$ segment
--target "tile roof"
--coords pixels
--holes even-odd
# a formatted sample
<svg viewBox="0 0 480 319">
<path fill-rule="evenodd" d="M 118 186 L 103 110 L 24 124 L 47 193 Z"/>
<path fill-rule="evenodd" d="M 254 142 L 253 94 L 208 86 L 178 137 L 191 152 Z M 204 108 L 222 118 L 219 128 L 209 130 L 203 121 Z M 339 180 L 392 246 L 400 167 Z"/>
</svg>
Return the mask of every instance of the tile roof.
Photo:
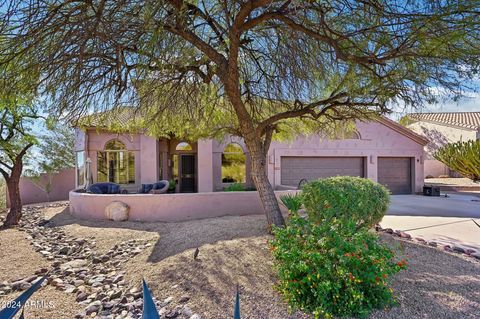
<svg viewBox="0 0 480 319">
<path fill-rule="evenodd" d="M 119 128 L 127 128 L 131 125 L 136 121 L 142 119 L 140 112 L 133 108 L 129 107 L 120 107 L 115 109 L 114 109 L 96 113 L 82 117 L 79 121 L 79 125 L 86 127 L 109 128 L 113 126 Z"/>
<path fill-rule="evenodd" d="M 407 115 L 412 119 L 419 121 L 424 121 L 454 126 L 476 130 L 480 130 L 480 112 L 438 112 L 434 113 L 411 113 Z"/>
</svg>

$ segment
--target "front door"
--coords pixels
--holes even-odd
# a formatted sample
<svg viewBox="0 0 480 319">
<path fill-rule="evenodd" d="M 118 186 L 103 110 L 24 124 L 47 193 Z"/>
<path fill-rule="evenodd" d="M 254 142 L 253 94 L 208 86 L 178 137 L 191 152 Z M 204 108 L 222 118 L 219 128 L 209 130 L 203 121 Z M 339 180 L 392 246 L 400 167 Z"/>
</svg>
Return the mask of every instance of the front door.
<svg viewBox="0 0 480 319">
<path fill-rule="evenodd" d="M 181 177 L 180 186 L 180 192 L 184 193 L 195 192 L 195 155 L 189 154 L 183 154 L 185 155 L 180 155 L 181 159 L 181 170 L 180 179 Z"/>
</svg>

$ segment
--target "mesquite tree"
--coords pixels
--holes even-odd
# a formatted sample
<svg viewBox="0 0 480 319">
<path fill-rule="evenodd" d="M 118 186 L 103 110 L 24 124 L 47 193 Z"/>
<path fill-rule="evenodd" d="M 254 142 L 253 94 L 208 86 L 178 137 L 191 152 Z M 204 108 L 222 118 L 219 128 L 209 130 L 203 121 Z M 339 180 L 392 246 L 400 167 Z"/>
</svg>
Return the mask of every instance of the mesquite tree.
<svg viewBox="0 0 480 319">
<path fill-rule="evenodd" d="M 20 195 L 19 184 L 23 169 L 25 156 L 29 150 L 36 142 L 35 137 L 29 133 L 29 122 L 38 118 L 36 109 L 28 104 L 24 105 L 15 98 L 6 100 L 2 96 L 0 103 L 0 172 L 3 176 L 6 182 L 9 197 L 10 209 L 4 222 L 3 226 L 7 228 L 18 224 L 22 215 L 22 205 Z"/>
<path fill-rule="evenodd" d="M 282 225 L 284 221 L 266 173 L 266 155 L 272 139 L 286 133 L 310 133 L 337 121 L 363 119 L 388 112 L 395 101 L 415 105 L 438 98 L 438 94 L 460 95 L 466 78 L 471 77 L 478 66 L 479 39 L 478 2 L 471 1 L 414 0 L 410 1 L 378 0 L 333 0 L 329 1 L 273 0 L 225 0 L 221 1 L 145 0 L 39 0 L 30 2 L 14 1 L 4 12 L 4 23 L 15 27 L 8 40 L 12 46 L 18 45 L 17 55 L 24 54 L 24 45 L 42 61 L 44 89 L 51 94 L 52 109 L 62 115 L 74 117 L 88 111 L 113 108 L 119 105 L 133 105 L 149 115 L 148 123 L 169 126 L 168 120 L 180 132 L 189 134 L 198 130 L 234 134 L 243 138 L 252 160 L 251 173 L 265 210 L 269 224 Z"/>
</svg>

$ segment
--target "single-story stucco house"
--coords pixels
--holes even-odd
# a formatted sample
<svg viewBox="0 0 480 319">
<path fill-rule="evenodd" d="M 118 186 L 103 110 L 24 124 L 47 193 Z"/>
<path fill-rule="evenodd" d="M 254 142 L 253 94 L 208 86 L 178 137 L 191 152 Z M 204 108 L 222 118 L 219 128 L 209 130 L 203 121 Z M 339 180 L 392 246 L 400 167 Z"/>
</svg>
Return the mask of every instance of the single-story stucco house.
<svg viewBox="0 0 480 319">
<path fill-rule="evenodd" d="M 135 191 L 143 184 L 163 180 L 176 180 L 176 192 L 211 192 L 222 191 L 232 183 L 243 183 L 247 187 L 251 187 L 248 151 L 241 138 L 229 136 L 222 140 L 208 139 L 193 141 L 184 141 L 173 138 L 154 138 L 141 133 L 112 133 L 93 120 L 87 126 L 76 129 L 76 186 L 81 187 L 85 182 L 85 162 L 90 161 L 92 182 L 114 182 L 131 191 Z M 311 180 L 319 178 L 339 175 L 362 176 L 386 185 L 393 194 L 409 194 L 421 191 L 424 180 L 423 167 L 424 163 L 423 150 L 428 141 L 423 137 L 391 120 L 382 117 L 368 122 L 357 122 L 355 133 L 340 139 L 329 140 L 316 135 L 307 137 L 301 136 L 290 142 L 272 142 L 268 154 L 268 177 L 275 190 L 296 189 L 302 179 Z M 119 125 L 131 117 L 123 111 L 116 120 Z"/>
<path fill-rule="evenodd" d="M 425 147 L 425 166 L 424 173 L 426 177 L 438 177 L 442 175 L 446 175 L 454 177 L 456 174 L 438 160 L 434 159 L 433 155 L 439 148 L 448 143 L 463 141 L 476 140 L 480 140 L 480 112 L 438 112 L 434 113 L 412 113 L 407 115 L 409 119 L 414 122 L 406 127 L 427 138 L 429 142 Z"/>
</svg>

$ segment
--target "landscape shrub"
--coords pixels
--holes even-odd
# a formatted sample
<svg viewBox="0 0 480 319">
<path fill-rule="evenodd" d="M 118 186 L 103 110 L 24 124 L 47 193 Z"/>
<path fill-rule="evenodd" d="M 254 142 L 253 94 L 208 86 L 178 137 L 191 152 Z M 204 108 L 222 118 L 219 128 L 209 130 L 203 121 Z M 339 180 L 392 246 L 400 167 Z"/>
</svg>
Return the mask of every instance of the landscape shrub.
<svg viewBox="0 0 480 319">
<path fill-rule="evenodd" d="M 246 190 L 243 184 L 237 183 L 232 183 L 227 187 L 223 190 L 227 192 L 240 191 L 244 191 Z"/>
<path fill-rule="evenodd" d="M 274 238 L 271 243 L 272 252 L 275 259 L 275 265 L 279 278 L 277 289 L 293 310 L 300 310 L 313 313 L 316 318 L 326 318 L 352 316 L 365 316 L 375 308 L 381 308 L 394 303 L 393 291 L 389 286 L 389 278 L 407 265 L 405 261 L 395 262 L 395 253 L 386 246 L 379 243 L 377 235 L 365 229 L 355 232 L 350 236 L 343 236 L 339 228 L 344 227 L 339 224 L 322 224 L 312 223 L 300 217 L 296 214 L 292 214 L 286 228 L 273 228 Z M 355 227 L 352 223 L 348 225 Z"/>
<path fill-rule="evenodd" d="M 389 202 L 389 191 L 383 186 L 368 179 L 357 177 L 333 177 L 324 179 L 313 181 L 306 184 L 303 189 L 302 199 L 310 221 L 317 223 L 338 223 L 344 225 L 351 223 L 355 223 L 357 229 L 366 228 L 370 228 L 381 221 L 388 208 Z"/>
</svg>

